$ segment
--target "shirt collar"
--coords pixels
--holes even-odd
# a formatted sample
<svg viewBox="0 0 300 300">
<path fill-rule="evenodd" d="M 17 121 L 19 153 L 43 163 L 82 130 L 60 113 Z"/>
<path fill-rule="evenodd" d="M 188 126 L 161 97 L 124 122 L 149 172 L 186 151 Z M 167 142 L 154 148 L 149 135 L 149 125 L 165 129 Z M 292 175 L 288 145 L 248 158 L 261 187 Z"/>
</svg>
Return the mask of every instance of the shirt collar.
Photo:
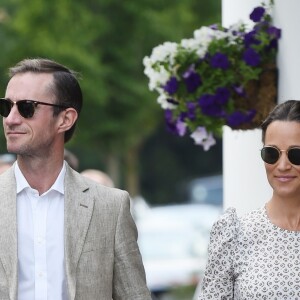
<svg viewBox="0 0 300 300">
<path fill-rule="evenodd" d="M 14 170 L 16 181 L 17 189 L 17 193 L 19 193 L 23 190 L 28 187 L 31 188 L 29 184 L 24 176 L 21 171 L 18 165 L 18 164 L 17 160 L 15 164 Z M 50 191 L 51 190 L 55 190 L 60 193 L 63 194 L 64 194 L 64 180 L 66 169 L 65 162 L 64 162 L 61 170 L 55 182 L 54 183 L 46 193 Z"/>
</svg>

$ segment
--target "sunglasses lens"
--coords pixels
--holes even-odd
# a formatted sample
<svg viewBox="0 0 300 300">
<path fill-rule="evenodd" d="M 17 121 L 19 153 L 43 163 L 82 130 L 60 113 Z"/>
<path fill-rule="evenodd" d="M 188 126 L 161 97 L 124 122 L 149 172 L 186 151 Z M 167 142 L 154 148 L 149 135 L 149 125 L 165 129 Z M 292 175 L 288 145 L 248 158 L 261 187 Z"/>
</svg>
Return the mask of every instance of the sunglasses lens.
<svg viewBox="0 0 300 300">
<path fill-rule="evenodd" d="M 0 115 L 3 117 L 7 117 L 9 114 L 11 110 L 12 105 L 11 104 L 8 100 L 4 99 L 0 99 Z"/>
<path fill-rule="evenodd" d="M 33 102 L 29 100 L 22 100 L 17 102 L 18 110 L 21 116 L 25 118 L 31 118 L 33 115 L 35 110 L 35 106 Z"/>
<path fill-rule="evenodd" d="M 264 162 L 268 163 L 269 164 L 275 164 L 278 160 L 280 156 L 280 152 L 275 148 L 271 147 L 263 147 L 261 151 L 261 156 Z"/>
<path fill-rule="evenodd" d="M 300 148 L 291 148 L 290 150 L 289 148 L 288 154 L 288 158 L 291 163 L 295 165 L 300 165 Z"/>
</svg>

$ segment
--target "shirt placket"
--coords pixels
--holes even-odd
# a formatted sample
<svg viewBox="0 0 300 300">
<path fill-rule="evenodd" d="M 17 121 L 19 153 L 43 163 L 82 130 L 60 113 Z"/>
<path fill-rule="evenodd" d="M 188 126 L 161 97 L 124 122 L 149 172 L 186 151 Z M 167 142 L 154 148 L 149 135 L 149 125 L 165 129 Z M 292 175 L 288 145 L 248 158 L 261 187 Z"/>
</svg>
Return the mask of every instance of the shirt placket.
<svg viewBox="0 0 300 300">
<path fill-rule="evenodd" d="M 34 236 L 34 245 L 35 267 L 35 300 L 42 300 L 47 299 L 47 265 L 46 242 L 46 237 L 47 227 L 46 229 L 47 219 L 48 199 L 47 195 L 43 196 L 39 196 L 36 191 L 33 195 L 33 202 L 32 200 L 33 208 L 33 214 Z"/>
</svg>

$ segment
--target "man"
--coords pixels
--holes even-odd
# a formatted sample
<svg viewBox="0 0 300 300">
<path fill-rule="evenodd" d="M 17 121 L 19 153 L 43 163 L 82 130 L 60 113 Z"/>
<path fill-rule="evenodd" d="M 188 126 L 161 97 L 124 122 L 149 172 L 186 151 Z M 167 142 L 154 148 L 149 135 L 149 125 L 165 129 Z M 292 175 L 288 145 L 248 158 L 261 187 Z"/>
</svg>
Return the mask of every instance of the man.
<svg viewBox="0 0 300 300">
<path fill-rule="evenodd" d="M 49 299 L 54 300 L 67 299 L 74 300 L 151 299 L 146 283 L 144 270 L 137 242 L 137 231 L 129 209 L 129 197 L 127 192 L 102 186 L 81 176 L 64 161 L 64 144 L 72 137 L 82 104 L 82 93 L 74 72 L 53 61 L 44 59 L 25 59 L 10 69 L 10 80 L 7 86 L 5 98 L 0 99 L 0 113 L 3 118 L 3 124 L 8 152 L 17 154 L 17 160 L 13 167 L 0 176 L 0 299 L 20 300 Z"/>
</svg>

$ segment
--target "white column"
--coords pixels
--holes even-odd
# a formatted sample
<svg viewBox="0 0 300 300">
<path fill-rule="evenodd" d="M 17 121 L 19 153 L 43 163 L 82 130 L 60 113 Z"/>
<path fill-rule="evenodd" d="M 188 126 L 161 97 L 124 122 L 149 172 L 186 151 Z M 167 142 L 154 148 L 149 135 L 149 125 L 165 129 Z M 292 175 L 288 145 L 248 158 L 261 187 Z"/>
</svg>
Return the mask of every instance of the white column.
<svg viewBox="0 0 300 300">
<path fill-rule="evenodd" d="M 234 131 L 225 126 L 223 138 L 223 150 L 224 198 L 224 209 L 231 206 L 236 207 L 238 214 L 242 214 L 262 206 L 270 198 L 272 191 L 267 182 L 263 164 L 260 158 L 259 149 L 262 147 L 260 130 Z M 282 29 L 282 37 L 279 43 L 279 51 L 277 61 L 279 71 L 278 98 L 278 102 L 281 103 L 289 99 L 300 99 L 300 82 L 299 78 L 300 62 L 300 36 L 297 32 L 300 26 L 300 20 L 299 16 L 300 6 L 300 0 L 274 0 L 275 4 L 273 10 L 273 19 L 276 26 Z M 255 6 L 260 6 L 261 0 L 222 0 L 222 22 L 225 27 L 236 22 L 241 19 L 245 22 L 249 22 L 249 14 Z"/>
<path fill-rule="evenodd" d="M 264 165 L 261 160 L 259 151 L 262 147 L 261 138 L 261 130 L 257 129 L 244 131 L 231 130 L 229 127 L 225 126 L 223 130 L 223 161 L 224 209 L 231 207 L 235 207 L 239 215 L 243 214 L 254 209 L 261 207 L 264 203 L 270 199 L 272 193 L 265 175 Z"/>
<path fill-rule="evenodd" d="M 299 77 L 300 65 L 300 36 L 298 32 L 300 27 L 300 17 L 299 19 L 300 4 L 300 0 L 275 0 L 275 5 L 273 11 L 273 18 L 276 26 L 282 29 L 282 37 L 279 43 L 278 65 L 279 67 L 279 93 L 278 102 L 280 103 L 290 99 L 300 100 L 300 81 Z"/>
</svg>

